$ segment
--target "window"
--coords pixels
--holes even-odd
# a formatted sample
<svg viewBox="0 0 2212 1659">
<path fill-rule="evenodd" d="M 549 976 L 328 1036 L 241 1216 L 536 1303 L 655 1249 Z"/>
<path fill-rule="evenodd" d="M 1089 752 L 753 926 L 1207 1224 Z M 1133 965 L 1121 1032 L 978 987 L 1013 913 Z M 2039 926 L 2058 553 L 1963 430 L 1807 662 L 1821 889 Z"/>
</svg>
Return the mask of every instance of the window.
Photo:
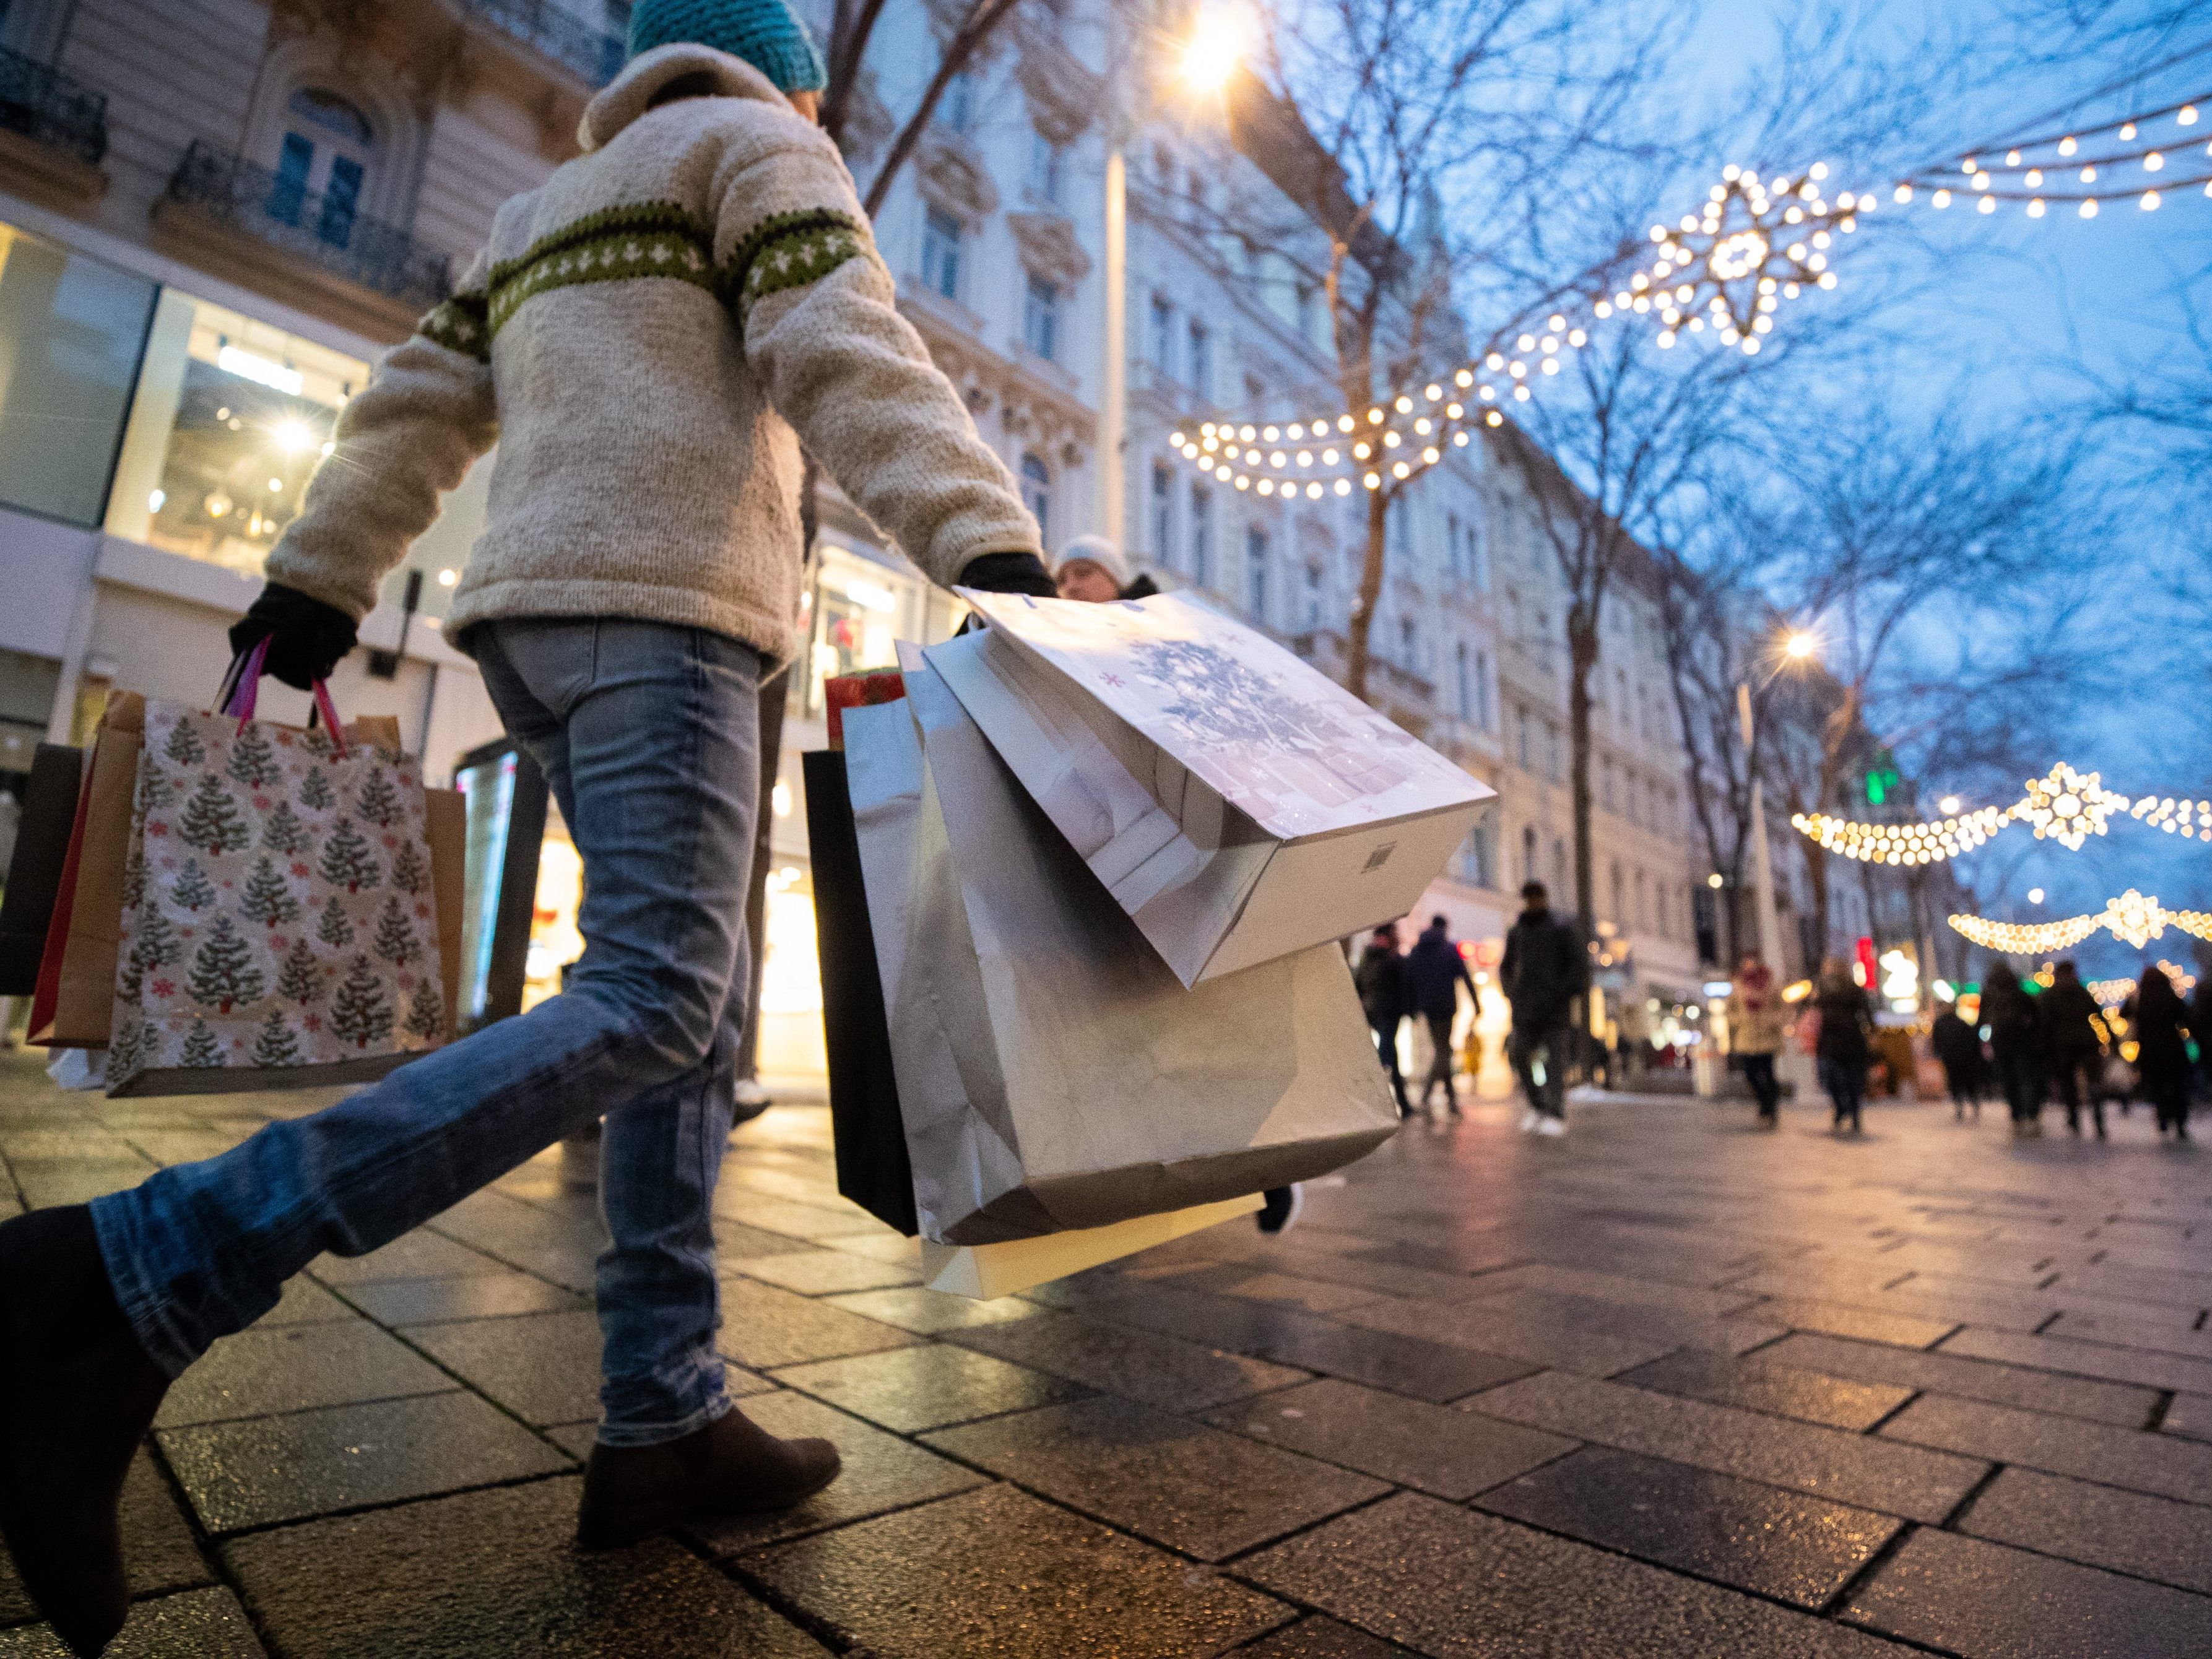
<svg viewBox="0 0 2212 1659">
<path fill-rule="evenodd" d="M 1190 573 L 1194 581 L 1203 586 L 1210 583 L 1210 559 L 1212 549 L 1211 489 L 1205 484 L 1194 483 L 1191 491 L 1189 510 Z"/>
<path fill-rule="evenodd" d="M 1609 884 L 1611 908 L 1608 918 L 1618 927 L 1626 927 L 1626 902 L 1623 871 L 1618 860 L 1613 860 L 1609 866 Z"/>
<path fill-rule="evenodd" d="M 1419 638 L 1417 622 L 1410 616 L 1400 617 L 1399 625 L 1399 647 L 1398 659 L 1401 665 L 1410 672 L 1418 670 Z"/>
<path fill-rule="evenodd" d="M 1303 631 L 1310 633 L 1319 631 L 1322 622 L 1324 572 L 1319 561 L 1310 561 L 1305 567 L 1302 615 Z"/>
<path fill-rule="evenodd" d="M 1150 328 L 1149 355 L 1151 365 L 1162 379 L 1170 377 L 1174 371 L 1174 308 L 1164 296 L 1154 295 L 1150 302 Z"/>
<path fill-rule="evenodd" d="M 1462 720 L 1473 718 L 1474 701 L 1471 682 L 1470 655 L 1468 647 L 1463 641 L 1455 644 L 1455 655 L 1456 712 Z"/>
<path fill-rule="evenodd" d="M 1446 519 L 1445 556 L 1447 575 L 1455 581 L 1463 574 L 1460 568 L 1461 521 L 1456 513 L 1447 513 Z"/>
<path fill-rule="evenodd" d="M 1634 872 L 1633 882 L 1635 893 L 1637 925 L 1639 930 L 1649 931 L 1650 924 L 1650 915 L 1648 902 L 1648 893 L 1645 872 L 1639 868 Z"/>
<path fill-rule="evenodd" d="M 82 526 L 98 524 L 108 497 L 110 477 L 155 300 L 155 284 L 0 223 L 0 501 Z"/>
<path fill-rule="evenodd" d="M 317 88 L 302 88 L 292 94 L 287 105 L 288 128 L 282 139 L 266 209 L 273 218 L 297 226 L 312 217 L 315 234 L 319 240 L 340 249 L 350 244 L 374 136 L 361 110 L 337 94 Z M 309 203 L 319 199 L 319 204 L 310 216 Z"/>
<path fill-rule="evenodd" d="M 1065 148 L 1042 132 L 1033 132 L 1030 175 L 1028 184 L 1030 194 L 1038 200 L 1057 208 L 1061 203 Z"/>
<path fill-rule="evenodd" d="M 1176 170 L 1173 152 L 1164 144 L 1155 145 L 1153 155 L 1153 166 L 1156 180 L 1163 190 L 1171 188 Z"/>
<path fill-rule="evenodd" d="M 1248 373 L 1243 377 L 1244 400 L 1248 410 L 1257 410 L 1266 403 L 1267 387 L 1259 377 Z"/>
<path fill-rule="evenodd" d="M 1389 502 L 1385 513 L 1386 532 L 1385 544 L 1390 556 L 1402 563 L 1408 551 L 1408 510 L 1403 495 L 1394 495 Z"/>
<path fill-rule="evenodd" d="M 1531 767 L 1532 722 L 1528 709 L 1522 708 L 1516 711 L 1516 754 L 1519 765 L 1525 769 Z"/>
<path fill-rule="evenodd" d="M 1023 498 L 1037 521 L 1041 538 L 1047 547 L 1052 544 L 1049 521 L 1052 492 L 1051 476 L 1047 464 L 1035 451 L 1024 453 L 1020 467 Z"/>
<path fill-rule="evenodd" d="M 1486 821 L 1477 825 L 1462 845 L 1459 854 L 1459 871 L 1462 879 L 1474 885 L 1488 888 L 1496 886 L 1494 827 Z"/>
<path fill-rule="evenodd" d="M 277 537 L 299 511 L 307 480 L 327 451 L 340 408 L 369 379 L 368 364 L 221 307 L 167 289 L 161 293 L 119 458 L 105 525 L 110 533 L 256 576 Z"/>
<path fill-rule="evenodd" d="M 1028 276 L 1024 315 L 1024 343 L 1033 354 L 1049 362 L 1058 361 L 1060 309 L 1060 291 L 1056 283 L 1031 272 Z"/>
<path fill-rule="evenodd" d="M 1155 559 L 1163 563 L 1173 563 L 1173 490 L 1175 476 L 1173 468 L 1164 463 L 1155 463 L 1152 471 L 1152 551 Z"/>
<path fill-rule="evenodd" d="M 1496 730 L 1496 724 L 1491 662 L 1486 652 L 1479 649 L 1476 654 L 1476 691 L 1479 702 L 1480 725 L 1486 732 Z"/>
<path fill-rule="evenodd" d="M 1492 587 L 1492 573 L 1489 552 L 1482 535 L 1479 519 L 1469 519 L 1463 526 L 1463 561 L 1467 575 L 1472 579 L 1478 591 L 1487 592 Z"/>
<path fill-rule="evenodd" d="M 1552 852 L 1553 889 L 1555 896 L 1564 896 L 1567 891 L 1569 887 L 1567 850 L 1564 839 L 1555 838 Z"/>
<path fill-rule="evenodd" d="M 1616 770 L 1614 763 L 1607 759 L 1601 767 L 1601 799 L 1603 810 L 1610 813 L 1617 811 Z"/>
<path fill-rule="evenodd" d="M 922 247 L 922 277 L 925 287 L 945 298 L 957 301 L 961 294 L 963 228 L 959 220 L 948 210 L 932 204 L 926 209 Z"/>
<path fill-rule="evenodd" d="M 1264 624 L 1271 623 L 1269 583 L 1271 550 L 1269 533 L 1264 527 L 1255 526 L 1247 529 L 1245 554 L 1249 611 L 1254 618 Z"/>
<path fill-rule="evenodd" d="M 945 125 L 955 132 L 963 134 L 972 131 L 975 123 L 977 105 L 975 81 L 972 74 L 963 71 L 953 76 L 945 88 L 939 106 L 939 114 Z"/>
<path fill-rule="evenodd" d="M 1212 401 L 1213 380 L 1210 331 L 1206 325 L 1194 319 L 1189 323 L 1188 331 L 1188 383 L 1202 399 Z"/>
<path fill-rule="evenodd" d="M 1616 713 L 1616 723 L 1624 738 L 1629 734 L 1632 717 L 1628 675 L 1625 668 L 1617 668 L 1616 672 L 1616 683 L 1618 693 L 1618 706 Z"/>
</svg>

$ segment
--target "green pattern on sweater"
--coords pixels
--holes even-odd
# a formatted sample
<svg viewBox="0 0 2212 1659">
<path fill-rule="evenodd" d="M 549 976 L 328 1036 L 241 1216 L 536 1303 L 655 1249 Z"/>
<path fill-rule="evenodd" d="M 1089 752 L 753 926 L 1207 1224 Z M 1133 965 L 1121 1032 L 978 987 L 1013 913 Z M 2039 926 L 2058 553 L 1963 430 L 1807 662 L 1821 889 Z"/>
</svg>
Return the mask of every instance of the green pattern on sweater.
<svg viewBox="0 0 2212 1659">
<path fill-rule="evenodd" d="M 495 273 L 489 301 L 489 325 L 495 335 L 527 300 L 551 289 L 591 283 L 655 277 L 686 282 L 713 295 L 717 288 L 709 258 L 695 227 L 665 226 L 656 228 L 607 228 L 580 239 L 562 232 L 554 246 L 536 258 L 507 262 L 504 278 Z"/>
<path fill-rule="evenodd" d="M 862 256 L 867 248 L 866 230 L 859 220 L 834 210 L 810 210 L 772 216 L 750 231 L 723 264 L 721 276 L 725 295 L 736 309 L 741 327 L 748 321 L 752 307 L 769 295 L 811 283 L 852 258 Z"/>
<path fill-rule="evenodd" d="M 487 319 L 488 305 L 483 296 L 459 294 L 441 303 L 417 322 L 416 332 L 438 344 L 488 364 L 491 334 Z"/>
</svg>

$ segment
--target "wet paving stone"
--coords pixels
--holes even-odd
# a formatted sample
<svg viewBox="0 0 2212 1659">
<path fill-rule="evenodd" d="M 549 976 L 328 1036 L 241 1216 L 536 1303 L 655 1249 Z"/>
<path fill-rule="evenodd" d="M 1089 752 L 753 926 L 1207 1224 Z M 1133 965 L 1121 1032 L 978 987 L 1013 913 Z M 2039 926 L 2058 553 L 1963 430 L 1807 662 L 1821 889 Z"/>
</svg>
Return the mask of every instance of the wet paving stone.
<svg viewBox="0 0 2212 1659">
<path fill-rule="evenodd" d="M 2202 1441 L 2212 1441 L 2212 1395 L 2175 1395 L 2170 1402 L 2160 1425 L 2163 1432 Z"/>
<path fill-rule="evenodd" d="M 1974 1501 L 1956 1528 L 1976 1536 L 2212 1595 L 2212 1509 L 2020 1468 L 2005 1468 Z"/>
<path fill-rule="evenodd" d="M 2080 1376 L 2093 1377 L 2147 1388 L 2212 1394 L 2212 1362 L 2156 1352 L 1968 1327 L 1945 1341 L 1941 1351 Z"/>
<path fill-rule="evenodd" d="M 1877 1659 L 1895 1650 L 1853 1631 L 1738 1593 L 1410 1492 L 1343 1516 L 1238 1563 L 1237 1576 L 1435 1659 L 1491 1659 L 1492 1656 L 1758 1655 L 1762 1659 Z"/>
<path fill-rule="evenodd" d="M 680 1656 L 689 1659 L 826 1659 L 822 1647 L 741 1587 L 672 1540 L 658 1539 L 624 1551 L 581 1552 L 572 1544 L 580 1481 L 555 1480 L 337 1518 L 241 1539 L 223 1547 L 224 1559 L 277 1651 L 291 1659 L 597 1659 L 597 1656 Z"/>
<path fill-rule="evenodd" d="M 1101 1398 L 994 1419 L 925 1436 L 924 1442 L 1062 1503 L 1200 1559 L 1218 1561 L 1389 1491 L 1377 1481 L 1284 1450 L 1122 1401 Z"/>
<path fill-rule="evenodd" d="M 356 1318 L 356 1312 L 324 1287 L 302 1275 L 296 1275 L 284 1285 L 277 1305 L 258 1320 L 253 1328 L 264 1331 L 283 1326 L 343 1322 Z"/>
<path fill-rule="evenodd" d="M 350 1285 L 393 1279 L 507 1273 L 513 1270 L 489 1256 L 428 1229 L 418 1228 L 386 1245 L 357 1257 L 320 1256 L 308 1265 L 309 1273 L 328 1285 Z"/>
<path fill-rule="evenodd" d="M 873 1235 L 885 1231 L 881 1224 L 855 1206 L 830 1207 L 799 1202 L 727 1184 L 718 1192 L 714 1206 L 715 1215 L 748 1226 L 799 1239 L 821 1242 L 858 1235 Z"/>
<path fill-rule="evenodd" d="M 1929 1347 L 1957 1328 L 1961 1321 L 1929 1319 L 1905 1313 L 1892 1312 L 1810 1298 L 1783 1295 L 1755 1304 L 1746 1317 L 1766 1320 L 1790 1328 L 1917 1349 Z"/>
<path fill-rule="evenodd" d="M 921 1277 L 918 1266 L 883 1261 L 836 1249 L 821 1249 L 722 1259 L 722 1270 L 810 1296 L 919 1285 Z"/>
<path fill-rule="evenodd" d="M 1686 1286 L 1620 1273 L 1538 1262 L 1483 1274 L 1470 1282 L 1474 1294 L 1482 1297 L 1522 1291 L 1578 1297 L 1718 1319 L 1738 1314 L 1758 1298 L 1747 1293 Z"/>
<path fill-rule="evenodd" d="M 874 1291 L 823 1297 L 829 1304 L 916 1334 L 927 1335 L 1032 1316 L 1040 1311 L 1039 1304 L 1012 1296 L 981 1302 L 915 1286 Z"/>
<path fill-rule="evenodd" d="M 347 1298 L 379 1322 L 394 1327 L 455 1322 L 527 1314 L 574 1310 L 589 1307 L 588 1297 L 524 1273 L 504 1271 L 457 1278 L 420 1278 L 377 1281 L 348 1287 Z"/>
<path fill-rule="evenodd" d="M 135 1603 L 122 1630 L 105 1651 L 106 1659 L 267 1659 L 246 1615 L 229 1589 L 218 1588 L 190 1591 Z M 44 1624 L 0 1632 L 0 1659 L 70 1659 L 70 1651 Z"/>
<path fill-rule="evenodd" d="M 2031 1659 L 2110 1659 L 2113 1656 L 2179 1656 L 2212 1652 L 2212 1600 L 1952 1533 L 1922 1530 L 1914 1533 L 1851 1598 L 1842 1617 L 1910 1640 L 1972 1655 L 2022 1655 Z"/>
<path fill-rule="evenodd" d="M 587 1310 L 419 1327 L 410 1333 L 410 1338 L 445 1367 L 534 1425 L 571 1422 L 594 1416 L 599 1409 L 601 1374 L 601 1337 L 596 1316 Z"/>
<path fill-rule="evenodd" d="M 1322 1616 L 1315 1615 L 1279 1630 L 1251 1645 L 1237 1650 L 1238 1659 L 1419 1659 L 1408 1650 Z"/>
<path fill-rule="evenodd" d="M 1924 1395 L 1882 1427 L 1879 1437 L 2032 1468 L 2198 1504 L 2212 1504 L 2212 1446 L 2162 1434 L 2153 1434 L 1932 1395 Z"/>
<path fill-rule="evenodd" d="M 1478 1507 L 1647 1560 L 1814 1610 L 1824 1606 L 1905 1524 L 1894 1517 L 1820 1501 L 1707 1470 L 1601 1448 L 1589 1448 L 1486 1492 Z"/>
<path fill-rule="evenodd" d="M 1576 1449 L 1572 1440 L 1334 1379 L 1324 1379 L 1206 1413 L 1206 1420 L 1218 1426 L 1389 1481 L 1455 1500 L 1471 1496 Z"/>
<path fill-rule="evenodd" d="M 212 1583 L 214 1577 L 201 1556 L 188 1524 L 167 1480 L 145 1451 L 138 1452 L 127 1474 L 119 1510 L 130 1593 L 134 1599 Z M 37 1615 L 5 1549 L 0 1549 L 0 1626 L 34 1620 Z"/>
<path fill-rule="evenodd" d="M 135 1186 L 155 1170 L 152 1161 L 133 1156 L 126 1158 L 98 1159 L 88 1158 L 10 1158 L 9 1164 L 29 1208 L 87 1203 L 95 1198 Z"/>
<path fill-rule="evenodd" d="M 723 1326 L 717 1340 L 722 1353 L 755 1370 L 913 1345 L 921 1339 L 896 1328 L 777 1287 L 741 1279 L 720 1280 Z"/>
<path fill-rule="evenodd" d="M 368 1321 L 353 1317 L 343 1324 L 316 1324 L 251 1329 L 219 1340 L 171 1387 L 154 1422 L 158 1429 L 449 1390 L 457 1386 L 453 1378 Z"/>
<path fill-rule="evenodd" d="M 2212 1362 L 2212 1330 L 2197 1329 L 2193 1320 L 2166 1314 L 2151 1319 L 2117 1315 L 2068 1312 L 2051 1322 L 2041 1334 L 2051 1337 L 2135 1348 L 2143 1348 Z"/>
<path fill-rule="evenodd" d="M 436 1494 L 568 1468 L 566 1456 L 472 1394 L 456 1393 L 161 1431 L 158 1442 L 206 1531 L 219 1533 Z"/>
<path fill-rule="evenodd" d="M 1376 1300 L 1382 1292 L 1359 1286 L 1297 1277 L 1287 1272 L 1253 1271 L 1240 1264 L 1192 1273 L 1176 1281 L 1185 1287 L 1309 1313 L 1325 1314 Z"/>
<path fill-rule="evenodd" d="M 1887 1384 L 2133 1428 L 2144 1424 L 2158 1397 L 2154 1390 L 2024 1369 L 2020 1367 L 1954 1356 L 1945 1350 L 1918 1351 L 1808 1334 L 1796 1334 L 1759 1352 L 1763 1361 L 1873 1383 Z"/>
<path fill-rule="evenodd" d="M 745 1400 L 740 1407 L 759 1426 L 779 1437 L 816 1437 L 831 1440 L 842 1457 L 842 1471 L 828 1488 L 794 1508 L 765 1515 L 735 1516 L 696 1526 L 691 1534 L 708 1552 L 721 1558 L 747 1553 L 781 1540 L 940 1498 L 986 1484 L 988 1478 L 816 1401 L 787 1389 Z"/>
<path fill-rule="evenodd" d="M 895 1431 L 908 1433 L 1077 1398 L 1087 1391 L 1079 1384 L 958 1346 L 933 1344 L 783 1368 L 770 1374 L 778 1383 L 800 1390 Z"/>
<path fill-rule="evenodd" d="M 805 1252 L 817 1248 L 809 1241 L 728 1220 L 718 1215 L 713 1218 L 712 1228 L 719 1255 L 726 1259 L 781 1253 Z"/>
<path fill-rule="evenodd" d="M 875 1659 L 1200 1659 L 1224 1652 L 1291 1619 L 1294 1610 L 1264 1595 L 1004 1486 L 993 1486 L 781 1546 L 747 1559 L 746 1571 Z"/>
<path fill-rule="evenodd" d="M 1172 1411 L 1195 1411 L 1307 1381 L 1310 1373 L 1145 1331 L 1120 1328 L 1071 1314 L 1042 1313 L 1029 1320 L 980 1326 L 948 1334 L 949 1341 L 1128 1399 Z"/>
<path fill-rule="evenodd" d="M 1770 1349 L 1752 1358 L 1738 1359 L 1686 1350 L 1617 1376 L 1615 1381 L 1641 1388 L 1856 1431 L 1869 1428 L 1909 1400 L 1913 1391 L 1907 1388 L 1850 1382 L 1764 1360 Z"/>
<path fill-rule="evenodd" d="M 1555 1372 L 1530 1377 L 1474 1397 L 1460 1407 L 1578 1438 L 1802 1492 L 1822 1499 L 1934 1523 L 1942 1520 L 1985 1471 L 1976 1460 L 1694 1401 Z M 1901 1458 L 1893 1454 L 1907 1449 L 1917 1455 Z"/>
<path fill-rule="evenodd" d="M 1466 1347 L 1500 1357 L 1596 1376 L 1606 1376 L 1656 1359 L 1681 1346 L 1677 1340 L 1650 1335 L 1626 1335 L 1565 1322 L 1556 1307 L 1536 1305 L 1546 1299 L 1513 1293 L 1468 1304 L 1442 1307 L 1396 1300 L 1379 1301 L 1346 1310 L 1336 1317 L 1343 1323 Z"/>
</svg>

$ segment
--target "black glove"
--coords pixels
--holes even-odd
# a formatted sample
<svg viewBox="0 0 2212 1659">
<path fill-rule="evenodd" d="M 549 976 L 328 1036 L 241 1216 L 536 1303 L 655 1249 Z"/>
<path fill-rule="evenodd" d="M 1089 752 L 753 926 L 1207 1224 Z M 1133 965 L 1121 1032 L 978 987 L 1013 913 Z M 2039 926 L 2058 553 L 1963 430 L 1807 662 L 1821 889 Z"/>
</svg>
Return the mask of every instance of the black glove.
<svg viewBox="0 0 2212 1659">
<path fill-rule="evenodd" d="M 1036 552 L 1006 552 L 985 554 L 970 561 L 963 569 L 955 586 L 996 592 L 1027 594 L 1037 598 L 1058 598 L 1056 585 Z"/>
<path fill-rule="evenodd" d="M 355 647 L 357 633 L 356 622 L 337 608 L 280 584 L 270 583 L 228 635 L 235 656 L 246 654 L 265 638 L 270 643 L 264 667 L 283 684 L 307 690 L 315 680 L 326 679 L 339 660 Z"/>
</svg>

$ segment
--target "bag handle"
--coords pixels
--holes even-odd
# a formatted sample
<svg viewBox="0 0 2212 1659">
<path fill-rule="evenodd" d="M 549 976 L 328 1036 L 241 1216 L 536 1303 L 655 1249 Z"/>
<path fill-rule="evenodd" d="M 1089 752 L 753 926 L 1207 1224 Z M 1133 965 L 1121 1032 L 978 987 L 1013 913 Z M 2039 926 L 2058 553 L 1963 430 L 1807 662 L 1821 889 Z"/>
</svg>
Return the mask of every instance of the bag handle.
<svg viewBox="0 0 2212 1659">
<path fill-rule="evenodd" d="M 241 728 L 252 719 L 257 706 L 259 681 L 264 672 L 270 641 L 266 636 L 234 659 L 218 691 L 219 712 L 237 716 Z M 311 684 L 313 706 L 310 717 L 310 729 L 318 713 L 329 731 L 335 750 L 342 757 L 346 752 L 342 725 L 324 680 L 317 678 Z"/>
</svg>

